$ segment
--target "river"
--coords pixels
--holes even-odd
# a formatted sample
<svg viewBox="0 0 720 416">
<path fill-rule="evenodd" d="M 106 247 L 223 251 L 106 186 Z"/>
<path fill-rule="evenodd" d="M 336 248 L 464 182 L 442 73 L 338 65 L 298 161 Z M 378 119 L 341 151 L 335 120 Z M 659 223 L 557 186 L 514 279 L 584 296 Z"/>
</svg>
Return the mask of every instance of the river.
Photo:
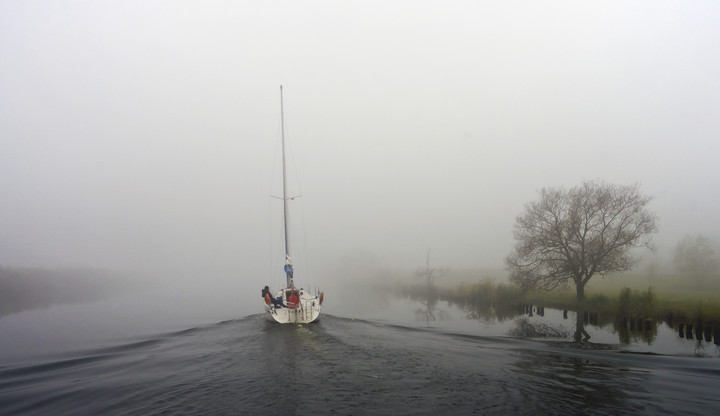
<svg viewBox="0 0 720 416">
<path fill-rule="evenodd" d="M 611 329 L 585 325 L 591 340 L 581 345 L 571 341 L 575 315 L 550 310 L 509 319 L 468 319 L 473 313 L 441 301 L 428 310 L 426 304 L 405 299 L 380 299 L 361 313 L 337 301 L 328 300 L 319 322 L 307 325 L 279 325 L 266 321 L 262 315 L 233 304 L 232 296 L 221 297 L 211 305 L 178 289 L 174 300 L 195 307 L 170 308 L 148 297 L 122 297 L 89 304 L 56 305 L 46 309 L 26 311 L 0 318 L 0 415 L 135 415 L 139 414 L 298 415 L 333 414 L 343 415 L 530 414 L 715 414 L 720 407 L 720 360 L 715 346 L 710 342 L 699 355 L 695 343 L 659 327 L 651 345 L 639 341 L 623 345 Z M 568 338 L 528 338 L 508 336 L 518 325 L 518 319 L 568 330 Z M 261 310 L 261 300 L 258 295 L 257 310 Z"/>
</svg>

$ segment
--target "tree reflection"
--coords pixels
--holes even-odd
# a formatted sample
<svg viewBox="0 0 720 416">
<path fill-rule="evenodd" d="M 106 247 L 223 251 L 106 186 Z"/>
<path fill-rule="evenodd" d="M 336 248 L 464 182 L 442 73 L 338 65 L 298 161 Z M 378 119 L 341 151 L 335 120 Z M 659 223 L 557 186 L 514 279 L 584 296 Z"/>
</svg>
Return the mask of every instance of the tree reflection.
<svg viewBox="0 0 720 416">
<path fill-rule="evenodd" d="M 657 337 L 658 323 L 649 319 L 641 318 L 618 316 L 613 322 L 613 331 L 618 334 L 619 342 L 623 344 L 629 344 L 637 342 L 643 342 L 651 346 Z"/>
<path fill-rule="evenodd" d="M 484 301 L 481 299 L 472 299 L 465 302 L 454 302 L 450 301 L 449 303 L 458 307 L 464 311 L 466 315 L 466 319 L 477 320 L 486 324 L 493 324 L 515 318 L 523 313 L 515 305 L 504 303 L 497 303 L 490 301 Z"/>
<path fill-rule="evenodd" d="M 585 343 L 589 342 L 590 335 L 585 329 L 585 317 L 590 315 L 586 312 L 581 313 L 576 313 L 576 329 L 574 335 L 574 339 L 576 343 Z"/>
<path fill-rule="evenodd" d="M 423 320 L 428 324 L 436 319 L 435 313 L 438 300 L 439 299 L 436 287 L 430 283 L 426 287 L 424 291 L 413 296 L 413 300 L 418 301 L 423 307 L 416 310 L 416 318 L 419 320 Z"/>
<path fill-rule="evenodd" d="M 439 299 L 438 291 L 434 283 L 437 278 L 442 276 L 448 271 L 443 268 L 438 269 L 430 266 L 430 250 L 428 249 L 425 269 L 417 270 L 416 275 L 426 283 L 415 291 L 410 293 L 410 298 L 421 303 L 423 307 L 416 310 L 416 319 L 423 320 L 429 325 L 429 323 L 436 320 L 435 312 L 437 303 Z M 444 317 L 441 310 L 441 319 Z"/>
</svg>

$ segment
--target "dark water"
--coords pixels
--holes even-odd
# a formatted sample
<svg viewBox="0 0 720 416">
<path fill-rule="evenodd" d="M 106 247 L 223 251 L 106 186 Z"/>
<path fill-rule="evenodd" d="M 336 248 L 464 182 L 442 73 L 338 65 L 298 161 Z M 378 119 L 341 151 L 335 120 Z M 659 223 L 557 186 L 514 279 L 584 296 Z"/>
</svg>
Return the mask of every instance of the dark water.
<svg viewBox="0 0 720 416">
<path fill-rule="evenodd" d="M 571 343 L 518 339 L 497 334 L 488 324 L 463 327 L 464 323 L 428 325 L 414 320 L 341 318 L 325 312 L 319 323 L 301 326 L 273 324 L 254 314 L 243 318 L 190 326 L 182 330 L 106 339 L 93 348 L 62 345 L 24 354 L 6 346 L 0 359 L 0 415 L 97 414 L 109 415 L 210 414 L 307 415 L 318 414 L 408 415 L 425 414 L 715 414 L 720 408 L 720 360 L 715 357 L 702 357 L 634 354 L 611 349 L 578 347 Z"/>
</svg>

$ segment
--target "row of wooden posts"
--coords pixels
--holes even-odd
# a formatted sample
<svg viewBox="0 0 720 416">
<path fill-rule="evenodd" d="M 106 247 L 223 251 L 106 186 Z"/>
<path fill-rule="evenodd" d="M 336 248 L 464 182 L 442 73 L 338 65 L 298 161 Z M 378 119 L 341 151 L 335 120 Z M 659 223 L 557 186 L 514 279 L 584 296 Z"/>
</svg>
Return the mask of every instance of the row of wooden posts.
<svg viewBox="0 0 720 416">
<path fill-rule="evenodd" d="M 720 326 L 707 325 L 702 323 L 692 324 L 688 324 L 680 323 L 678 327 L 678 336 L 690 340 L 694 339 L 699 341 L 712 342 L 716 345 L 720 345 Z M 647 318 L 627 317 L 623 317 L 619 319 L 619 324 L 632 331 L 651 331 L 656 323 L 652 320 Z M 536 314 L 539 316 L 544 316 L 544 307 L 530 304 L 522 305 L 523 313 L 532 316 Z M 584 324 L 598 325 L 598 313 L 586 311 L 582 313 Z M 568 320 L 568 310 L 563 310 L 563 318 Z"/>
<path fill-rule="evenodd" d="M 678 333 L 679 337 L 689 339 L 687 340 L 695 339 L 699 341 L 704 340 L 709 343 L 714 341 L 714 345 L 720 345 L 720 327 L 716 326 L 706 325 L 699 323 L 695 325 L 691 324 L 686 324 L 680 323 L 678 327 Z"/>
<path fill-rule="evenodd" d="M 531 317 L 535 314 L 542 317 L 544 316 L 544 306 L 535 306 L 531 304 L 523 304 L 522 309 L 523 313 Z M 583 311 L 583 320 L 585 324 L 589 324 L 598 325 L 598 312 L 593 312 Z M 563 310 L 563 319 L 568 319 L 568 309 Z"/>
<path fill-rule="evenodd" d="M 539 316 L 544 316 L 544 307 L 542 306 L 537 306 L 537 307 L 531 304 L 523 304 L 522 307 L 523 313 L 526 314 L 531 317 L 536 313 Z"/>
</svg>

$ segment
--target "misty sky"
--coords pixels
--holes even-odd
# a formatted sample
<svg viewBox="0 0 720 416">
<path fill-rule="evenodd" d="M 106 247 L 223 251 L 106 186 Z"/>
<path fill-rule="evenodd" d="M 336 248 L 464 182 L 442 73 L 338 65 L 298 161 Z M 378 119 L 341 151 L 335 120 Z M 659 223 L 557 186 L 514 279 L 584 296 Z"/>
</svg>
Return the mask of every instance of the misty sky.
<svg viewBox="0 0 720 416">
<path fill-rule="evenodd" d="M 269 268 L 273 210 L 269 195 L 275 192 L 279 133 L 279 84 L 285 89 L 286 130 L 300 182 L 308 251 L 314 265 L 370 261 L 389 267 L 421 267 L 430 246 L 433 264 L 453 268 L 500 267 L 511 248 L 514 219 L 542 187 L 573 186 L 588 178 L 626 185 L 639 182 L 643 192 L 654 197 L 649 207 L 659 215 L 658 253 L 670 253 L 682 235 L 699 233 L 720 241 L 720 156 L 720 3 L 716 1 L 152 1 L 51 1 L 5 0 L 0 3 L 0 266 L 64 266 L 183 271 L 193 275 L 250 275 Z"/>
</svg>

